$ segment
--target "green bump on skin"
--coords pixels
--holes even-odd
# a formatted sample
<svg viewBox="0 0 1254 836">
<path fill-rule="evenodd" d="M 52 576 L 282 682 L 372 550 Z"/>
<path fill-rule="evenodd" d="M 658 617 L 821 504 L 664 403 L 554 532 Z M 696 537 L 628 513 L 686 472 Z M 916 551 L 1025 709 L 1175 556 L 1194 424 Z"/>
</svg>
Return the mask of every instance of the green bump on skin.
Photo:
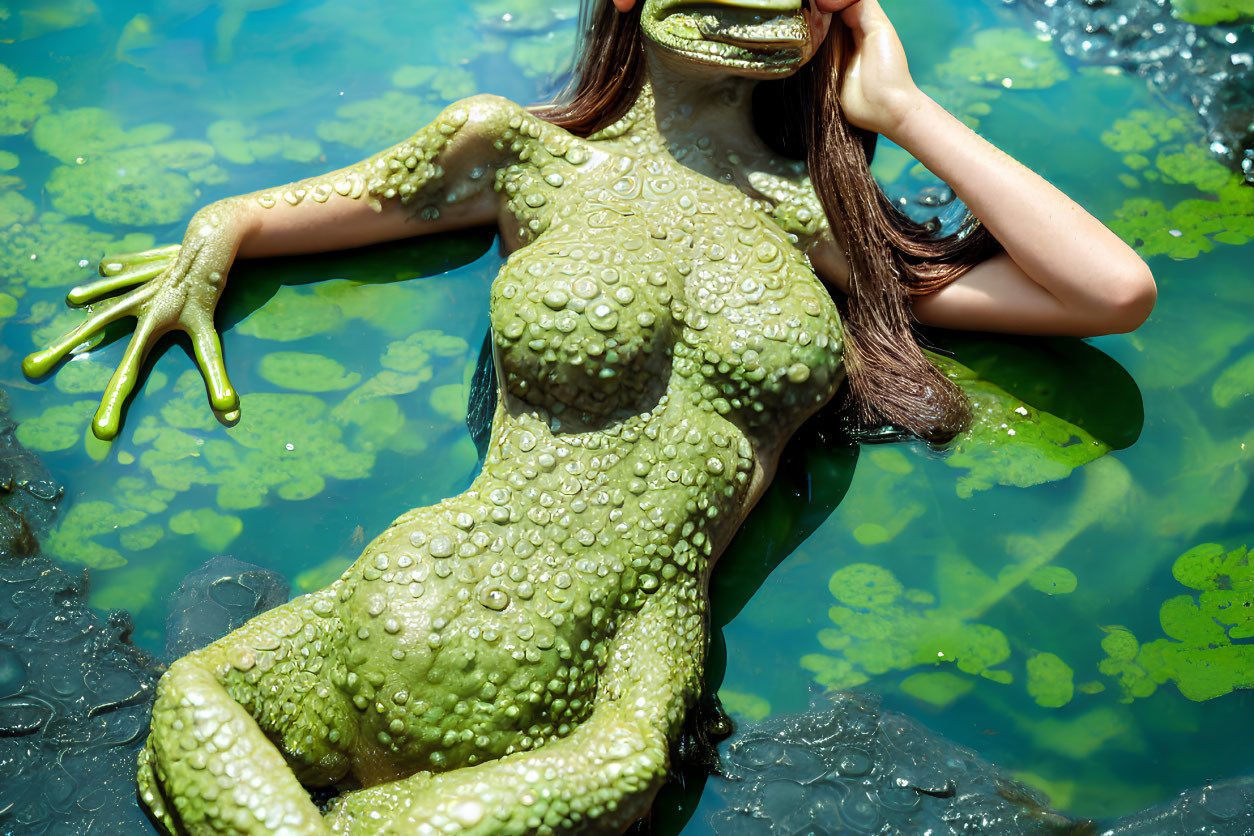
<svg viewBox="0 0 1254 836">
<path fill-rule="evenodd" d="M 1043 652 L 1034 655 L 1028 659 L 1026 664 L 1028 693 L 1040 706 L 1048 708 L 1059 708 L 1069 703 L 1074 695 L 1073 669 L 1054 654 Z"/>
<path fill-rule="evenodd" d="M 267 381 L 287 389 L 309 392 L 324 392 L 340 390 L 357 385 L 362 378 L 358 372 L 349 373 L 339 362 L 321 355 L 298 352 L 275 352 L 265 355 L 260 361 L 258 372 Z"/>
</svg>

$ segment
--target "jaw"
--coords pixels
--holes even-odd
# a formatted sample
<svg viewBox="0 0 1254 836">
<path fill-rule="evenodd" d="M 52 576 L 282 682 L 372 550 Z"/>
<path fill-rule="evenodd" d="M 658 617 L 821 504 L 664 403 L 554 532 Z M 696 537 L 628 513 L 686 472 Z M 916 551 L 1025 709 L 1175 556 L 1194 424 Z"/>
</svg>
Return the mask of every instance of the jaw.
<svg viewBox="0 0 1254 836">
<path fill-rule="evenodd" d="M 725 69 L 739 74 L 762 77 L 782 76 L 793 73 L 809 59 L 812 49 L 810 27 L 801 0 L 646 0 L 642 13 L 641 23 L 645 36 L 656 45 L 680 58 L 698 65 Z"/>
</svg>

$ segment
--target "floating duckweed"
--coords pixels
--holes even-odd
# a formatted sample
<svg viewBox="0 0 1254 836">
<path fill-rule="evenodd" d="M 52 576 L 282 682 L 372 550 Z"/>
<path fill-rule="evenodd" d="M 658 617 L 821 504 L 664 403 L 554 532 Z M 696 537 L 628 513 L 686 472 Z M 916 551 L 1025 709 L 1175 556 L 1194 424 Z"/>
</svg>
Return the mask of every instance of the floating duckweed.
<svg viewBox="0 0 1254 836">
<path fill-rule="evenodd" d="M 18 167 L 20 161 L 17 155 L 11 152 L 0 150 L 0 171 L 10 171 Z"/>
<path fill-rule="evenodd" d="M 93 215 L 104 224 L 112 225 L 149 226 L 172 223 L 181 219 L 196 199 L 196 188 L 186 176 L 154 167 L 147 162 L 144 152 L 126 154 L 125 159 L 112 158 L 73 166 L 62 166 L 54 169 L 45 186 L 55 208 L 68 216 Z"/>
<path fill-rule="evenodd" d="M 342 441 L 342 429 L 334 422 L 325 420 L 326 403 L 312 395 L 259 393 L 243 395 L 241 409 L 245 419 L 227 431 L 229 439 L 215 438 L 206 439 L 162 423 L 152 416 L 146 417 L 134 433 L 135 444 L 152 446 L 140 455 L 140 463 L 162 487 L 181 492 L 196 484 L 217 486 L 217 502 L 223 509 L 238 510 L 260 506 L 271 492 L 284 499 L 297 500 L 312 497 L 325 487 L 325 478 L 355 479 L 367 477 L 374 464 L 374 453 L 351 450 Z"/>
<path fill-rule="evenodd" d="M 104 391 L 113 373 L 113 369 L 104 363 L 98 363 L 85 358 L 78 358 L 64 364 L 57 372 L 54 378 L 54 384 L 58 390 L 71 394 L 80 394 Z"/>
<path fill-rule="evenodd" d="M 433 93 L 446 103 L 474 95 L 479 89 L 473 74 L 463 67 L 431 65 L 405 65 L 400 67 L 393 73 L 392 80 L 393 85 L 400 88 L 422 88 Z"/>
<path fill-rule="evenodd" d="M 1063 567 L 1050 565 L 1041 567 L 1028 576 L 1027 582 L 1033 589 L 1049 595 L 1071 594 L 1077 587 L 1078 582 L 1074 573 Z"/>
<path fill-rule="evenodd" d="M 1128 199 L 1116 212 L 1109 226 L 1143 256 L 1166 255 L 1175 259 L 1189 259 L 1213 249 L 1214 243 L 1241 245 L 1254 239 L 1254 190 L 1245 185 L 1241 175 L 1224 172 L 1228 183 L 1216 193 L 1215 199 L 1186 199 L 1168 209 L 1162 202 L 1145 198 Z"/>
<path fill-rule="evenodd" d="M 350 373 L 337 361 L 322 355 L 297 352 L 274 352 L 263 357 L 260 362 L 258 372 L 265 380 L 287 389 L 309 392 L 322 392 L 339 390 L 358 385 L 362 376 L 356 372 Z"/>
<path fill-rule="evenodd" d="M 1111 128 L 1101 134 L 1102 143 L 1116 152 L 1134 154 L 1151 150 L 1178 137 L 1192 138 L 1201 133 L 1180 117 L 1162 109 L 1138 109 L 1129 112 L 1127 116 L 1116 120 Z"/>
<path fill-rule="evenodd" d="M 975 682 L 972 678 L 945 671 L 923 672 L 913 674 L 902 681 L 900 687 L 904 693 L 929 703 L 939 708 L 944 708 L 968 693 L 974 688 Z"/>
<path fill-rule="evenodd" d="M 390 146 L 411 135 L 417 126 L 428 123 L 440 112 L 441 104 L 435 99 L 388 91 L 381 97 L 349 103 L 336 110 L 337 120 L 324 121 L 317 126 L 317 135 L 324 141 L 341 143 L 352 147 L 372 150 Z"/>
<path fill-rule="evenodd" d="M 453 421 L 464 422 L 467 414 L 468 394 L 463 384 L 450 384 L 434 388 L 430 397 L 430 403 L 433 409 L 438 413 Z"/>
<path fill-rule="evenodd" d="M 1070 78 L 1070 73 L 1050 43 L 1019 28 L 995 28 L 982 30 L 976 34 L 972 46 L 955 48 L 950 54 L 948 61 L 937 66 L 935 70 L 937 76 L 945 82 L 964 82 L 1008 89 L 1043 89 Z"/>
<path fill-rule="evenodd" d="M 569 68 L 575 50 L 577 35 L 573 28 L 534 34 L 514 41 L 509 48 L 509 57 L 513 64 L 521 69 L 524 77 L 540 79 L 552 79 Z"/>
<path fill-rule="evenodd" d="M 221 552 L 242 532 L 242 519 L 232 515 L 222 515 L 209 508 L 182 511 L 169 519 L 169 527 L 172 532 L 184 535 L 194 535 L 198 543 L 208 551 Z"/>
<path fill-rule="evenodd" d="M 450 358 L 465 355 L 469 350 L 469 345 L 464 339 L 435 330 L 416 331 L 404 339 L 390 343 L 380 361 L 385 368 L 400 372 L 420 372 L 429 368 L 431 356 Z"/>
<path fill-rule="evenodd" d="M 105 254 L 136 252 L 152 248 L 155 242 L 153 236 L 143 233 L 132 233 L 118 240 L 75 222 L 49 222 L 51 215 L 46 213 L 37 224 L 17 224 L 0 232 L 0 277 L 35 288 L 63 287 L 89 281 L 96 277 L 96 266 Z M 59 310 L 55 305 L 49 312 Z"/>
<path fill-rule="evenodd" d="M 859 562 L 836 571 L 828 584 L 838 604 L 828 610 L 835 629 L 820 630 L 817 638 L 824 647 L 841 655 L 810 654 L 802 658 L 802 666 L 814 673 L 816 682 L 835 689 L 852 687 L 867 681 L 871 676 L 926 665 L 953 664 L 959 671 L 1004 683 L 1013 680 L 1010 672 L 994 668 L 1011 657 L 1008 641 L 1002 632 L 988 625 L 968 623 L 960 609 L 934 607 L 935 598 L 922 590 L 906 590 L 889 569 Z M 973 597 L 973 591 L 961 589 L 962 579 L 951 579 L 950 596 Z"/>
<path fill-rule="evenodd" d="M 174 131 L 173 126 L 161 123 L 150 123 L 127 130 L 122 127 L 121 119 L 113 112 L 101 108 L 90 107 L 64 111 L 46 116 L 35 126 L 31 137 L 36 147 L 67 165 L 75 165 L 100 158 L 114 151 L 154 145 L 167 139 Z"/>
<path fill-rule="evenodd" d="M 719 690 L 718 697 L 724 708 L 731 714 L 742 721 L 753 723 L 760 722 L 770 716 L 771 708 L 769 701 L 757 695 L 732 691 L 724 688 Z"/>
<path fill-rule="evenodd" d="M 15 190 L 5 190 L 0 195 L 0 227 L 6 228 L 19 223 L 24 223 L 34 217 L 37 208 L 31 201 Z"/>
<path fill-rule="evenodd" d="M 972 426 L 947 446 L 946 464 L 969 471 L 957 480 L 956 491 L 963 498 L 997 484 L 1025 487 L 1066 478 L 1074 469 L 1090 462 L 1109 452 L 1110 448 L 1082 429 L 1062 419 L 1028 405 L 996 386 L 980 379 L 969 369 L 948 358 L 932 354 L 931 359 L 965 391 L 971 401 L 973 417 Z"/>
<path fill-rule="evenodd" d="M 1118 680 L 1126 701 L 1151 695 L 1157 685 L 1173 680 L 1182 695 L 1191 700 L 1202 701 L 1221 696 L 1237 688 L 1254 688 L 1254 646 L 1247 641 L 1254 637 L 1254 613 L 1250 612 L 1254 596 L 1254 567 L 1245 548 L 1228 551 L 1218 544 L 1202 544 L 1183 554 L 1172 567 L 1176 580 L 1201 594 L 1175 596 L 1160 606 L 1159 618 L 1167 637 L 1139 645 L 1134 635 L 1124 627 L 1111 630 L 1101 644 L 1108 657 L 1098 664 L 1101 672 Z"/>
<path fill-rule="evenodd" d="M 17 312 L 18 306 L 18 302 L 16 298 L 10 294 L 6 293 L 0 293 L 0 319 L 11 317 Z"/>
<path fill-rule="evenodd" d="M 17 438 L 27 448 L 43 452 L 51 452 L 69 449 L 78 442 L 84 426 L 90 417 L 95 412 L 96 404 L 95 400 L 80 400 L 70 404 L 63 404 L 52 406 L 39 416 L 20 423 L 16 431 Z"/>
<path fill-rule="evenodd" d="M 125 566 L 128 562 L 117 550 L 95 542 L 92 538 L 113 533 L 141 522 L 147 515 L 140 511 L 120 508 L 112 503 L 101 501 L 92 501 L 73 504 L 65 514 L 60 525 L 49 534 L 44 545 L 49 553 L 63 560 L 83 564 L 95 569 L 110 569 Z"/>
<path fill-rule="evenodd" d="M 221 120 L 210 125 L 207 131 L 207 137 L 223 158 L 233 163 L 244 165 L 280 158 L 302 163 L 310 163 L 318 159 L 322 152 L 321 146 L 316 141 L 294 138 L 287 134 L 259 135 L 257 128 L 235 120 Z"/>
<path fill-rule="evenodd" d="M 1212 398 L 1217 407 L 1226 408 L 1251 397 L 1254 392 L 1254 352 L 1238 360 L 1222 372 L 1215 381 L 1212 387 Z"/>
<path fill-rule="evenodd" d="M 344 320 L 343 314 L 337 306 L 318 295 L 288 286 L 282 286 L 271 300 L 240 323 L 236 328 L 240 333 L 257 338 L 283 342 L 298 340 L 330 331 L 339 326 Z"/>
<path fill-rule="evenodd" d="M 1044 652 L 1033 655 L 1026 661 L 1027 691 L 1040 706 L 1050 708 L 1056 708 L 1064 706 L 1070 702 L 1074 695 L 1073 670 L 1055 654 Z"/>
<path fill-rule="evenodd" d="M 16 135 L 25 133 L 38 118 L 49 110 L 47 102 L 57 91 L 57 85 L 49 79 L 34 77 L 19 78 L 13 70 L 4 65 L 0 66 L 0 135 Z"/>
<path fill-rule="evenodd" d="M 150 514 L 155 514 L 165 511 L 169 503 L 176 495 L 174 491 L 156 487 L 146 478 L 134 476 L 126 476 L 118 479 L 114 485 L 113 497 L 124 506 Z"/>
<path fill-rule="evenodd" d="M 149 524 L 125 530 L 118 536 L 122 548 L 129 552 L 142 551 L 152 547 L 164 537 L 164 529 L 158 524 Z"/>
</svg>

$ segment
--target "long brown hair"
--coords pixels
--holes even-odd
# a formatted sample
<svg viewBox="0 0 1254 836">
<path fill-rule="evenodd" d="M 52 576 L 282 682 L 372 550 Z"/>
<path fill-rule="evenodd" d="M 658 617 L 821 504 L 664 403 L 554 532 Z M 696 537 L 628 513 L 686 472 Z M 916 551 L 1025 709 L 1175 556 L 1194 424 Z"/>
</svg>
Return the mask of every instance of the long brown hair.
<svg viewBox="0 0 1254 836">
<path fill-rule="evenodd" d="M 764 140 L 777 149 L 807 159 L 811 180 L 838 244 L 844 248 L 851 270 L 848 297 L 838 300 L 846 331 L 845 361 L 849 387 L 849 405 L 856 419 L 865 424 L 889 423 L 930 441 L 943 442 L 960 432 L 969 421 L 970 407 L 963 393 L 926 358 L 915 339 L 908 297 L 936 292 L 997 250 L 999 245 L 981 224 L 970 216 L 954 234 L 939 238 L 898 211 L 870 174 L 868 151 L 874 137 L 848 123 L 838 99 L 848 58 L 853 52 L 852 35 L 839 25 L 814 58 L 788 79 L 759 84 L 756 125 Z M 538 116 L 584 137 L 620 118 L 634 102 L 645 80 L 644 44 L 640 28 L 640 2 L 630 14 L 618 13 L 608 0 L 584 0 L 580 22 L 584 37 L 570 86 L 555 102 L 533 108 Z"/>
</svg>

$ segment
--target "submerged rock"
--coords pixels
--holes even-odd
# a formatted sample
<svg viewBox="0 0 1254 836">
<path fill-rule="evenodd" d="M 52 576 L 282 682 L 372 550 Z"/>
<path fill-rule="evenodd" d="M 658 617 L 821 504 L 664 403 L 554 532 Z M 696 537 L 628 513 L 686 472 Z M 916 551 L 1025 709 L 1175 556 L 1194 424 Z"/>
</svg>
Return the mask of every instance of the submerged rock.
<svg viewBox="0 0 1254 836">
<path fill-rule="evenodd" d="M 168 659 L 173 660 L 199 649 L 243 625 L 252 618 L 290 599 L 290 586 L 286 578 L 277 572 L 227 556 L 216 556 L 185 577 L 170 599 L 170 612 L 166 624 L 166 652 Z"/>
<path fill-rule="evenodd" d="M 1083 834 L 1087 836 L 1184 836 L 1188 834 L 1235 836 L 1254 834 L 1254 778 L 1240 778 L 1186 791 L 1171 801 L 1113 823 L 1070 819 L 1050 809 L 1048 799 L 967 750 L 933 733 L 914 719 L 882 708 L 878 698 L 868 695 L 836 693 L 816 699 L 809 712 L 777 718 L 742 728 L 731 739 L 723 759 L 723 779 L 716 784 L 729 807 L 713 816 L 713 831 L 722 836 L 776 836 L 799 834 L 814 836 L 886 836 L 890 834 L 926 834 L 938 836 L 991 832 L 1004 836 L 1036 836 L 1040 834 Z"/>
<path fill-rule="evenodd" d="M 1067 56 L 1086 64 L 1119 67 L 1141 74 L 1158 94 L 1178 105 L 1187 106 L 1197 112 L 1206 131 L 1211 151 L 1242 171 L 1247 181 L 1254 184 L 1254 29 L 1249 26 L 1202 26 L 1187 22 L 1174 15 L 1171 0 L 997 0 L 1020 9 L 1034 20 L 1037 30 L 1050 35 Z"/>
</svg>

